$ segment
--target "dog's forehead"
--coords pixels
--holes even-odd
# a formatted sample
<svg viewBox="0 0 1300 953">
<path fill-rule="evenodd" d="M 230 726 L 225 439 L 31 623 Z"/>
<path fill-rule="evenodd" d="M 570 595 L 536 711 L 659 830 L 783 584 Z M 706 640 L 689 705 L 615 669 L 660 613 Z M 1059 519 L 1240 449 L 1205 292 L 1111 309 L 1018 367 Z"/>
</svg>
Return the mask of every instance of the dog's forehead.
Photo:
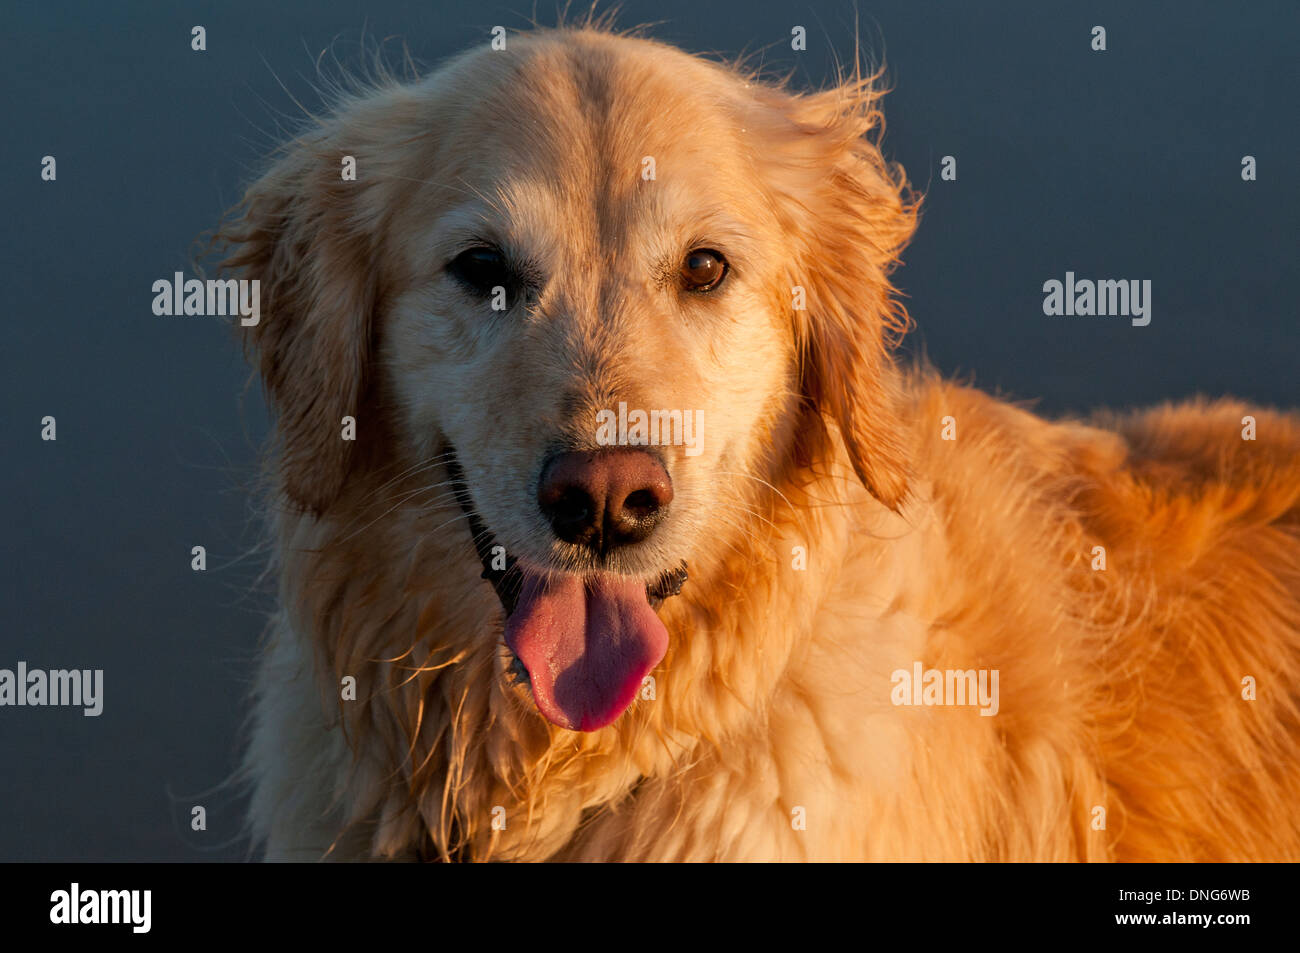
<svg viewBox="0 0 1300 953">
<path fill-rule="evenodd" d="M 519 41 L 518 48 L 478 53 L 447 81 L 461 88 L 457 137 L 462 148 L 476 149 L 476 169 L 489 177 L 523 169 L 543 171 L 560 187 L 598 188 L 607 196 L 670 173 L 679 178 L 693 174 L 710 175 L 736 151 L 727 147 L 737 136 L 737 81 L 726 70 L 672 48 L 636 39 L 579 33 Z"/>
<path fill-rule="evenodd" d="M 563 244 L 568 253 L 584 254 L 623 240 L 643 240 L 645 228 L 659 229 L 686 218 L 698 218 L 706 207 L 753 208 L 752 195 L 736 195 L 753 178 L 744 171 L 743 131 L 746 90 L 733 73 L 680 51 L 648 41 L 579 32 L 524 40 L 504 51 L 477 51 L 435 81 L 450 121 L 441 140 L 439 178 L 456 184 L 446 207 L 458 205 L 489 228 L 516 236 L 521 246 L 545 259 L 548 246 Z"/>
</svg>

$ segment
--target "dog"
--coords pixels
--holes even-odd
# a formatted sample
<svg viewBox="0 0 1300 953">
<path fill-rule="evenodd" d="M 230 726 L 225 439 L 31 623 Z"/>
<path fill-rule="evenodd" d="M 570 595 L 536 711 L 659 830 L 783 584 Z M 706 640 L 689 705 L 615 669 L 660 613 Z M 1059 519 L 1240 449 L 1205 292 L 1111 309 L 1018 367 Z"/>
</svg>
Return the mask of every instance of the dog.
<svg viewBox="0 0 1300 953">
<path fill-rule="evenodd" d="M 1300 416 L 1223 399 L 1053 422 L 896 357 L 910 321 L 890 278 L 918 223 L 920 198 L 882 153 L 879 75 L 851 69 L 825 91 L 804 92 L 633 34 L 587 25 L 536 30 L 455 58 L 422 80 L 384 80 L 351 93 L 286 145 L 219 230 L 225 271 L 262 281 L 262 321 L 241 330 L 277 418 L 269 460 L 279 601 L 257 675 L 248 758 L 251 833 L 269 860 L 602 861 L 1212 861 L 1300 860 Z"/>
</svg>

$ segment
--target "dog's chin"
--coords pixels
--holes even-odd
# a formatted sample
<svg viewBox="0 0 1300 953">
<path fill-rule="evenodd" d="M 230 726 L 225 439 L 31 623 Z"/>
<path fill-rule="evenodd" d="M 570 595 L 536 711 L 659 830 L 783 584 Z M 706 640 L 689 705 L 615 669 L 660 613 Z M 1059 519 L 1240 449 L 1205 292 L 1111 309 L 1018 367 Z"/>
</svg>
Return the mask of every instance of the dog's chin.
<svg viewBox="0 0 1300 953">
<path fill-rule="evenodd" d="M 665 600 L 679 594 L 687 578 L 685 562 L 650 577 L 597 570 L 582 572 L 561 571 L 525 562 L 502 548 L 474 507 L 461 468 L 452 453 L 449 468 L 457 499 L 466 516 L 475 547 L 484 568 L 482 576 L 492 585 L 506 614 L 505 643 L 514 656 L 510 671 L 516 682 L 526 682 L 540 714 L 553 724 L 569 730 L 596 731 L 617 719 L 634 700 L 646 675 L 659 663 L 666 651 L 669 637 L 657 611 Z"/>
</svg>

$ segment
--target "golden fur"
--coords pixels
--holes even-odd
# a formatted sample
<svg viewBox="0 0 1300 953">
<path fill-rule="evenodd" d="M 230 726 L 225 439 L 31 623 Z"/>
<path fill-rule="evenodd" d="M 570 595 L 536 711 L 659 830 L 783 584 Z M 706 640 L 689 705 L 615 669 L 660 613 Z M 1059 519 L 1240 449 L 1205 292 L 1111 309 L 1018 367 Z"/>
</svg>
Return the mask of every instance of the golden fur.
<svg viewBox="0 0 1300 953">
<path fill-rule="evenodd" d="M 467 53 L 419 83 L 388 83 L 348 98 L 288 146 L 223 230 L 232 270 L 263 281 L 263 320 L 249 338 L 277 416 L 277 563 L 283 603 L 259 674 L 252 746 L 253 828 L 271 858 L 531 860 L 1300 860 L 1300 417 L 1227 402 L 1174 405 L 1139 414 L 1054 423 L 926 371 L 897 368 L 889 353 L 908 323 L 888 276 L 916 225 L 917 201 L 877 148 L 879 91 L 863 76 L 805 95 L 646 40 L 583 27 L 509 37 L 509 51 Z M 584 734 L 552 727 L 507 677 L 501 606 L 485 581 L 443 464 L 454 444 L 480 514 L 508 549 L 540 563 L 546 552 L 524 502 L 540 451 L 616 401 L 705 409 L 713 450 L 695 459 L 668 454 L 677 493 L 671 522 L 614 568 L 638 576 L 685 557 L 692 579 L 660 612 L 672 639 L 651 700 L 639 700 L 610 727 Z M 500 229 L 548 265 L 534 309 L 505 320 L 473 311 L 440 277 L 451 233 L 468 221 Z M 890 672 L 912 666 L 1001 671 L 1001 711 L 891 705 Z M 676 298 L 653 281 L 654 269 L 697 238 L 727 246 L 735 281 L 709 300 Z M 341 155 L 357 157 L 357 182 L 339 178 Z M 357 440 L 340 440 L 342 417 L 357 418 Z M 1257 440 L 1240 439 L 1245 415 L 1257 418 Z M 339 700 L 344 677 L 358 680 L 356 700 Z M 1106 570 L 1093 570 L 1093 546 L 1106 547 Z M 1256 679 L 1258 699 L 1243 699 L 1243 677 Z M 642 179 L 643 157 L 655 157 L 657 178 Z M 956 440 L 941 439 L 943 418 L 955 419 Z"/>
</svg>

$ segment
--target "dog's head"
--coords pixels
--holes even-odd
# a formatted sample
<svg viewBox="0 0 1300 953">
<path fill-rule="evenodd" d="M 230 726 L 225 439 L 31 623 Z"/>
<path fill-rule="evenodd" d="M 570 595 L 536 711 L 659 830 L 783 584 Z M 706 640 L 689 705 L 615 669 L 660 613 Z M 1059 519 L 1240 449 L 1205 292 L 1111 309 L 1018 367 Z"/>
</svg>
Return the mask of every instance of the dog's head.
<svg viewBox="0 0 1300 953">
<path fill-rule="evenodd" d="M 228 235 L 238 246 L 230 263 L 263 283 L 262 321 L 249 331 L 278 420 L 281 484 L 289 501 L 322 520 L 351 518 L 349 489 L 420 465 L 465 517 L 446 525 L 485 565 L 507 611 L 505 641 L 524 666 L 539 710 L 557 726 L 591 731 L 617 718 L 664 652 L 669 638 L 655 608 L 681 585 L 684 565 L 707 573 L 722 546 L 743 544 L 760 499 L 801 467 L 838 455 L 882 504 L 896 508 L 908 490 L 889 347 L 906 320 L 887 277 L 915 226 L 916 210 L 900 171 L 885 163 L 871 138 L 880 121 L 871 82 L 857 77 L 823 93 L 801 95 L 653 42 L 588 30 L 559 30 L 510 39 L 507 49 L 466 53 L 418 84 L 392 85 L 351 98 L 297 140 L 250 192 Z M 356 418 L 357 440 L 341 439 L 344 417 Z"/>
</svg>

